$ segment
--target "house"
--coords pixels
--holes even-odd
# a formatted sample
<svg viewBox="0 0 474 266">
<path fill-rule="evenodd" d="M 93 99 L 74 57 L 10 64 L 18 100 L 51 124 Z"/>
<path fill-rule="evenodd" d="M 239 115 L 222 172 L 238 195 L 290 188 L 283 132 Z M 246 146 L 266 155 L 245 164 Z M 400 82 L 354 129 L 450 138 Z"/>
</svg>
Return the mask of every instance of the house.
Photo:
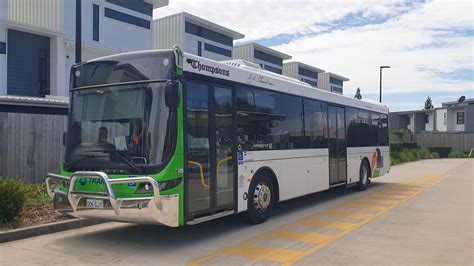
<svg viewBox="0 0 474 266">
<path fill-rule="evenodd" d="M 283 75 L 300 80 L 309 84 L 314 87 L 318 87 L 318 73 L 324 73 L 324 70 L 308 65 L 298 61 L 289 62 L 283 63 Z"/>
<path fill-rule="evenodd" d="M 283 61 L 293 58 L 291 56 L 275 50 L 253 42 L 251 43 L 244 44 L 234 47 L 234 51 L 233 58 L 245 60 L 253 63 L 259 66 L 263 69 L 279 74 L 283 74 Z"/>
<path fill-rule="evenodd" d="M 188 13 L 180 13 L 164 17 L 154 20 L 154 42 L 154 49 L 170 49 L 176 44 L 185 52 L 211 59 L 219 61 L 223 61 L 232 59 L 233 47 L 233 41 L 244 38 L 244 35 L 240 33 Z"/>
<path fill-rule="evenodd" d="M 408 129 L 415 134 L 422 131 L 431 132 L 474 132 L 474 97 L 460 102 L 456 101 L 442 103 L 441 107 L 428 110 L 420 110 L 396 112 L 390 113 L 389 119 L 390 123 L 390 129 L 392 132 L 403 128 Z"/>
<path fill-rule="evenodd" d="M 318 76 L 318 88 L 332 92 L 340 94 L 343 94 L 343 83 L 347 81 L 349 81 L 349 79 L 340 75 L 335 74 L 331 72 L 327 72 L 323 73 L 319 73 Z"/>
<path fill-rule="evenodd" d="M 39 4 L 27 3 L 23 0 L 0 0 L 0 95 L 8 95 L 26 97 L 44 97 L 57 96 L 68 97 L 70 68 L 75 62 L 75 27 L 76 1 L 68 0 L 43 1 Z M 111 54 L 152 48 L 152 21 L 153 9 L 167 5 L 169 0 L 82 0 L 82 61 Z"/>
</svg>

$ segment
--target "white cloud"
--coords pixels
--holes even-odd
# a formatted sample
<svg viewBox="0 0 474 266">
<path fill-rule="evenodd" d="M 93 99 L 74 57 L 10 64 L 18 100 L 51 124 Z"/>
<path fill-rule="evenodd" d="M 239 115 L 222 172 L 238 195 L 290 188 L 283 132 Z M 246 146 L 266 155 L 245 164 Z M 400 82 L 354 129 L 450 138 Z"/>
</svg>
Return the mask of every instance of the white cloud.
<svg viewBox="0 0 474 266">
<path fill-rule="evenodd" d="M 389 65 L 393 68 L 384 71 L 384 92 L 450 91 L 474 89 L 474 81 L 454 81 L 439 73 L 452 73 L 458 70 L 474 70 L 473 39 L 474 24 L 473 13 L 474 4 L 470 1 L 434 1 L 416 4 L 404 1 L 293 1 L 251 1 L 233 0 L 225 1 L 171 0 L 169 6 L 155 10 L 155 17 L 186 11 L 245 34 L 248 41 L 274 37 L 283 34 L 303 34 L 288 43 L 273 48 L 292 55 L 293 59 L 301 61 L 350 78 L 345 86 L 347 94 L 353 94 L 356 87 L 360 87 L 364 93 L 378 93 L 379 65 Z M 357 14 L 363 19 L 390 18 L 386 21 L 365 26 L 339 27 L 342 19 L 351 14 Z M 352 21 L 343 21 L 350 25 Z"/>
</svg>

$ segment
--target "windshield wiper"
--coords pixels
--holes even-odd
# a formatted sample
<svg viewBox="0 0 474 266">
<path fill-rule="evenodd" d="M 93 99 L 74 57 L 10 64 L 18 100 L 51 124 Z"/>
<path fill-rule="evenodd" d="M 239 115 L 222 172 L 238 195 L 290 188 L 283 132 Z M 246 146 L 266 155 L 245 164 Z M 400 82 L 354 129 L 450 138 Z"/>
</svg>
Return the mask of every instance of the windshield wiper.
<svg viewBox="0 0 474 266">
<path fill-rule="evenodd" d="M 138 166 L 126 157 L 123 153 L 123 151 L 115 150 L 87 150 L 87 152 L 94 152 L 111 153 L 116 154 L 118 158 L 122 160 L 124 162 L 130 167 L 135 170 L 139 173 L 143 172 L 142 171 Z"/>
<path fill-rule="evenodd" d="M 67 164 L 66 166 L 65 164 L 65 168 L 69 168 L 76 165 L 80 162 L 84 160 L 85 159 L 98 157 L 102 157 L 101 156 L 95 155 L 80 155 L 78 156 L 82 156 L 82 157 L 72 162 Z"/>
</svg>

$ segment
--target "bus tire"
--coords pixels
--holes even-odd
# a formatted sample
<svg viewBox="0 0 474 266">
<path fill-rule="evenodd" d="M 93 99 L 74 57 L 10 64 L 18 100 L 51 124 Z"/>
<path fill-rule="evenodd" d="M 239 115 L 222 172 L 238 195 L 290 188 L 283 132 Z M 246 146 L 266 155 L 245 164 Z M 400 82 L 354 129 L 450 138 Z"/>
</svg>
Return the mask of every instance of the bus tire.
<svg viewBox="0 0 474 266">
<path fill-rule="evenodd" d="M 359 175 L 360 175 L 358 184 L 357 185 L 357 189 L 360 191 L 364 191 L 368 187 L 370 174 L 369 166 L 366 160 L 363 160 L 360 167 Z"/>
<path fill-rule="evenodd" d="M 276 192 L 274 183 L 272 178 L 268 172 L 263 171 L 253 178 L 249 188 L 248 198 L 247 203 L 247 207 L 248 221 L 252 224 L 259 224 L 265 222 L 269 218 L 275 203 L 276 197 Z"/>
</svg>

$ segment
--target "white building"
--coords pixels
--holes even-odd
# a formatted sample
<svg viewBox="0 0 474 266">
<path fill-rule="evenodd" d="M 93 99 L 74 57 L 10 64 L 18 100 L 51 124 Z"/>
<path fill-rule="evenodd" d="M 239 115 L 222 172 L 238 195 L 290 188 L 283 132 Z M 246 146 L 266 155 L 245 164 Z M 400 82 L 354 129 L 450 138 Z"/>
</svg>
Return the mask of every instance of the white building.
<svg viewBox="0 0 474 266">
<path fill-rule="evenodd" d="M 305 64 L 301 62 L 295 61 L 283 63 L 283 75 L 300 80 L 309 84 L 314 87 L 318 87 L 318 73 L 324 73 L 324 70 Z"/>
<path fill-rule="evenodd" d="M 340 94 L 343 94 L 343 82 L 349 81 L 349 79 L 345 77 L 344 77 L 330 72 L 327 72 L 323 73 L 319 73 L 318 76 L 318 88 L 332 92 Z"/>
<path fill-rule="evenodd" d="M 214 60 L 221 61 L 232 59 L 233 41 L 244 38 L 244 35 L 240 33 L 206 20 L 185 12 L 176 14 L 154 20 L 154 49 L 168 49 L 176 45 L 180 46 L 183 51 Z"/>
<path fill-rule="evenodd" d="M 412 133 L 417 133 L 421 131 L 452 132 L 474 132 L 474 98 L 466 99 L 462 102 L 455 101 L 442 103 L 442 107 L 429 110 L 406 111 L 390 113 L 390 124 L 391 132 L 402 128 L 409 129 Z"/>
<path fill-rule="evenodd" d="M 234 52 L 233 59 L 240 59 L 249 61 L 258 65 L 262 68 L 269 71 L 279 74 L 283 74 L 283 60 L 287 60 L 292 58 L 291 56 L 275 50 L 256 43 L 249 43 L 234 47 Z"/>
<path fill-rule="evenodd" d="M 12 95 L 42 97 L 50 95 L 59 96 L 67 96 L 69 84 L 69 70 L 75 61 L 75 0 L 45 0 L 37 1 L 15 0 L 0 0 L 0 95 Z M 153 8 L 161 7 L 168 4 L 168 0 L 82 0 L 82 61 L 97 57 L 111 54 L 152 48 L 152 16 Z"/>
</svg>

